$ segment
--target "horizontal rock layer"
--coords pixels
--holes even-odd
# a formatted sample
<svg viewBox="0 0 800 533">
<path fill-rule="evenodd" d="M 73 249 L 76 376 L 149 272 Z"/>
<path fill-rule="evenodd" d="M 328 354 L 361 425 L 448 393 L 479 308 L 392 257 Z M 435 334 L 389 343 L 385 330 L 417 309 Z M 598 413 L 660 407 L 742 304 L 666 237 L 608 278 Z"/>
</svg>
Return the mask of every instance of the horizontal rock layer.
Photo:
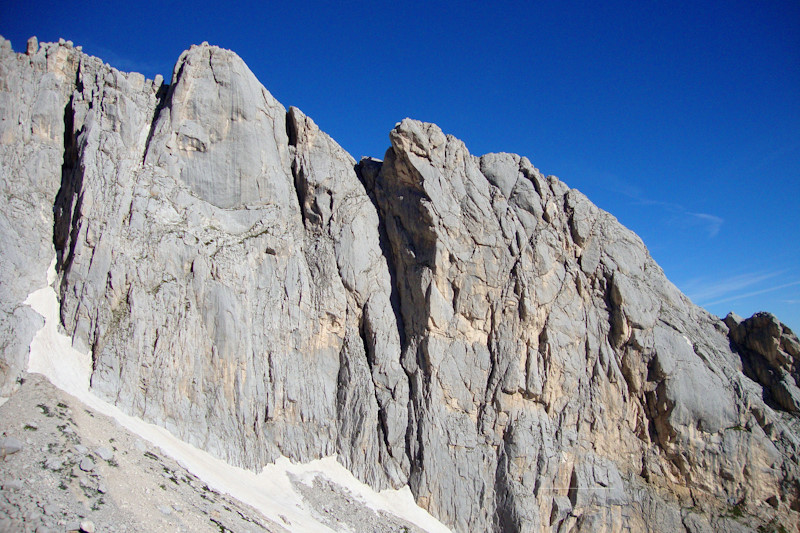
<svg viewBox="0 0 800 533">
<path fill-rule="evenodd" d="M 735 531 L 773 524 L 797 527 L 799 510 L 797 338 L 773 318 L 720 320 L 695 306 L 668 281 L 639 238 L 558 178 L 544 176 L 525 158 L 510 154 L 470 155 L 464 144 L 433 125 L 406 119 L 393 129 L 385 159 L 356 162 L 299 110 L 279 104 L 233 52 L 205 45 L 193 47 L 179 57 L 170 83 L 120 72 L 65 44 L 30 43 L 26 54 L 14 54 L 5 40 L 0 51 L 0 181 L 7 206 L 0 215 L 5 252 L 0 258 L 0 321 L 2 393 L 10 394 L 26 365 L 28 343 L 42 320 L 21 302 L 44 283 L 46 267 L 55 252 L 63 326 L 78 348 L 92 352 L 92 389 L 131 414 L 156 423 L 233 464 L 257 469 L 281 455 L 304 461 L 332 454 L 375 489 L 409 484 L 419 503 L 456 530 L 549 531 Z"/>
</svg>

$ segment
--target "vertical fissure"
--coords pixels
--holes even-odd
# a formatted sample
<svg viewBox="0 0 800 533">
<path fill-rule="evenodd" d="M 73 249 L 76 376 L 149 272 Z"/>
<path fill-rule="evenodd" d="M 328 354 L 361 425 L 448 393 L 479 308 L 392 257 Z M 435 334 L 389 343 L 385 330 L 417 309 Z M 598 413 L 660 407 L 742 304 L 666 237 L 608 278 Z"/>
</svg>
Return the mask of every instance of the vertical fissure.
<svg viewBox="0 0 800 533">
<path fill-rule="evenodd" d="M 298 202 L 298 206 L 304 228 L 307 228 L 306 212 L 304 207 L 305 203 L 305 184 L 306 180 L 302 169 L 298 161 L 296 151 L 298 140 L 298 132 L 292 107 L 285 113 L 285 126 L 290 153 L 292 157 L 291 168 L 292 178 L 292 182 Z"/>
<path fill-rule="evenodd" d="M 75 131 L 74 94 L 69 100 L 64 110 L 64 120 L 63 161 L 61 171 L 61 185 L 54 201 L 53 210 L 54 219 L 53 240 L 57 258 L 56 267 L 57 271 L 63 273 L 68 271 L 74 258 L 76 244 L 81 222 L 81 210 L 83 195 L 83 170 L 78 147 L 78 138 L 82 132 Z"/>
<path fill-rule="evenodd" d="M 379 398 L 377 387 L 373 380 L 374 396 L 378 411 L 378 419 L 377 430 L 389 455 L 393 457 L 392 448 L 388 438 L 389 432 L 388 422 L 385 407 L 382 403 Z M 361 321 L 359 325 L 359 334 L 366 358 L 368 367 L 372 373 L 375 362 L 375 348 L 374 343 L 369 341 L 366 329 L 365 318 L 362 313 Z"/>
<path fill-rule="evenodd" d="M 401 302 L 398 287 L 397 266 L 393 250 L 388 237 L 384 214 L 377 201 L 374 190 L 376 178 L 382 167 L 382 162 L 371 158 L 363 158 L 354 168 L 358 178 L 364 186 L 370 201 L 373 205 L 378 215 L 379 222 L 378 226 L 380 250 L 385 259 L 390 278 L 390 302 L 396 323 L 401 346 L 401 354 L 407 346 L 405 327 L 401 309 Z"/>
<path fill-rule="evenodd" d="M 156 92 L 156 103 L 150 125 L 142 157 L 142 164 L 145 163 L 149 150 L 150 145 L 155 134 L 158 119 L 162 111 L 166 107 L 171 92 L 173 88 L 173 86 L 166 84 L 162 84 Z M 183 69 L 182 65 L 178 75 Z"/>
</svg>

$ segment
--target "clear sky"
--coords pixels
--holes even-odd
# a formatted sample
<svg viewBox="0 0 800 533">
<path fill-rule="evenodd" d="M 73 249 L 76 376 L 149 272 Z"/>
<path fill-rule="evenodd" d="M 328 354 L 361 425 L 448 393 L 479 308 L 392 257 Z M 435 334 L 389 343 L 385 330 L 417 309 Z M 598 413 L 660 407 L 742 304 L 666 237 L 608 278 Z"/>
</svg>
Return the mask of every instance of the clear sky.
<svg viewBox="0 0 800 533">
<path fill-rule="evenodd" d="M 527 156 L 542 172 L 559 176 L 640 235 L 669 278 L 696 302 L 719 316 L 731 309 L 743 316 L 767 309 L 800 333 L 800 27 L 800 4 L 797 0 L 693 2 L 423 2 L 237 2 L 233 8 L 220 2 L 19 2 L 0 0 L 0 32 L 20 52 L 31 34 L 46 42 L 64 37 L 116 67 L 169 78 L 175 60 L 188 45 L 205 41 L 236 51 L 278 100 L 302 109 L 357 159 L 363 155 L 383 157 L 391 127 L 405 116 L 431 122 L 463 140 L 473 154 L 506 150 Z"/>
</svg>

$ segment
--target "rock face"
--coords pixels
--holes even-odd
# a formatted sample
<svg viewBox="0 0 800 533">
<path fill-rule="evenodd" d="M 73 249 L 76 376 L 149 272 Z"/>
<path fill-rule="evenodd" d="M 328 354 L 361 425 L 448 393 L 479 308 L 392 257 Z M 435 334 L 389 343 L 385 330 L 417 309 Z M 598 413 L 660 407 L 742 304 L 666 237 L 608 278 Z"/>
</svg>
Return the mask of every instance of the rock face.
<svg viewBox="0 0 800 533">
<path fill-rule="evenodd" d="M 168 85 L 116 70 L 66 44 L 29 44 L 27 55 L 14 54 L 5 40 L 0 53 L 0 177 L 9 208 L 0 213 L 5 246 L 0 271 L 3 394 L 9 393 L 26 365 L 27 344 L 41 322 L 21 301 L 45 282 L 44 270 L 56 252 L 62 326 L 93 359 L 92 389 L 129 413 L 162 425 L 180 437 L 236 465 L 257 469 L 280 455 L 304 461 L 332 454 L 375 489 L 409 484 L 419 503 L 457 531 L 735 531 L 778 523 L 797 528 L 800 508 L 798 449 L 797 340 L 772 318 L 722 321 L 695 306 L 668 281 L 638 237 L 557 178 L 544 176 L 525 158 L 510 154 L 470 155 L 463 143 L 430 124 L 404 119 L 391 133 L 385 160 L 354 160 L 299 110 L 280 105 L 233 52 L 202 44 L 183 53 Z"/>
<path fill-rule="evenodd" d="M 795 413 L 800 411 L 800 352 L 800 339 L 774 316 L 768 313 L 758 313 L 745 321 L 731 312 L 724 320 L 730 329 L 730 336 L 734 348 L 741 356 L 745 374 L 762 385 L 764 389 L 764 399 L 776 408 Z"/>
</svg>

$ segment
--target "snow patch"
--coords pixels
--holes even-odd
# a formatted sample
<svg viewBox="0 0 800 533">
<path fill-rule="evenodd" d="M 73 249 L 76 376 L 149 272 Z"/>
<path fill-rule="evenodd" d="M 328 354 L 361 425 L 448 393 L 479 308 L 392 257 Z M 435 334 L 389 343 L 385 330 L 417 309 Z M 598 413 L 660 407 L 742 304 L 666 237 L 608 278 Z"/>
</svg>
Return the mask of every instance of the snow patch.
<svg viewBox="0 0 800 533">
<path fill-rule="evenodd" d="M 302 464 L 293 463 L 284 457 L 265 467 L 259 474 L 230 465 L 191 445 L 180 440 L 163 428 L 130 416 L 94 395 L 89 389 L 92 366 L 91 356 L 74 349 L 71 338 L 58 332 L 59 303 L 52 285 L 56 279 L 55 256 L 47 272 L 48 286 L 29 295 L 25 302 L 45 318 L 45 324 L 37 333 L 31 343 L 28 372 L 43 374 L 56 386 L 77 398 L 91 408 L 117 420 L 122 426 L 156 446 L 214 489 L 227 494 L 255 508 L 280 525 L 287 518 L 292 531 L 332 531 L 329 527 L 316 520 L 292 485 L 289 474 L 310 484 L 319 475 L 349 490 L 353 496 L 375 511 L 383 510 L 430 532 L 448 532 L 447 528 L 416 504 L 408 486 L 398 490 L 385 490 L 378 493 L 359 481 L 332 456 Z"/>
</svg>

